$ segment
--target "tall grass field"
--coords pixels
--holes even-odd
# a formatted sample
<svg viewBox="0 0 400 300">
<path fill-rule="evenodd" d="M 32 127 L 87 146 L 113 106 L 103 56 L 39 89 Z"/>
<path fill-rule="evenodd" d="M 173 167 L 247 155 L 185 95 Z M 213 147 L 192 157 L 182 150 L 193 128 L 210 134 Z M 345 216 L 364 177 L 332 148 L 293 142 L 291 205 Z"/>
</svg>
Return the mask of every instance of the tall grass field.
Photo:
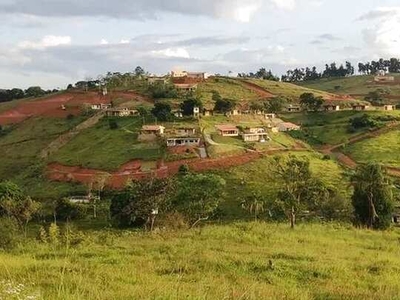
<svg viewBox="0 0 400 300">
<path fill-rule="evenodd" d="M 42 244 L 33 241 L 24 243 L 11 252 L 0 252 L 0 299 L 6 299 L 199 299 L 393 299 L 400 299 L 400 262 L 399 231 L 376 232 L 356 229 L 349 225 L 329 224 L 303 224 L 292 230 L 285 224 L 260 223 L 235 223 L 228 225 L 212 225 L 185 231 L 147 233 L 130 231 L 88 231 L 70 239 L 70 244 Z"/>
</svg>

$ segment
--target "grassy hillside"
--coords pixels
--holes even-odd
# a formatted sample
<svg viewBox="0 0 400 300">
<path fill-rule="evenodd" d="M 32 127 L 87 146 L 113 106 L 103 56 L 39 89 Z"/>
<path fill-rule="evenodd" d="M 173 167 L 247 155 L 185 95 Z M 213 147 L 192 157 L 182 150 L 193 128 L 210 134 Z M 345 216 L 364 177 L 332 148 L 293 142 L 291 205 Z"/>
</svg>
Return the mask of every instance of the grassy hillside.
<svg viewBox="0 0 400 300">
<path fill-rule="evenodd" d="M 388 112 L 382 111 L 368 111 L 364 112 L 346 111 L 341 111 L 333 113 L 329 112 L 323 113 L 310 113 L 306 114 L 302 113 L 290 113 L 282 115 L 281 117 L 286 120 L 301 125 L 306 132 L 313 138 L 308 141 L 312 143 L 330 144 L 333 145 L 347 142 L 352 137 L 366 131 L 367 129 L 361 129 L 354 131 L 348 131 L 351 118 L 362 116 L 365 113 L 374 117 L 387 116 L 400 117 L 400 111 L 392 111 Z"/>
<path fill-rule="evenodd" d="M 342 94 L 367 94 L 370 92 L 380 88 L 389 91 L 394 95 L 400 95 L 400 85 L 391 85 L 377 84 L 373 82 L 374 76 L 353 76 L 351 77 L 342 78 L 322 79 L 298 83 L 299 86 L 320 90 L 333 93 Z M 395 74 L 394 77 L 400 78 L 400 74 Z"/>
<path fill-rule="evenodd" d="M 400 267 L 400 249 L 398 245 L 399 231 L 385 232 L 373 232 L 335 224 L 317 225 L 299 225 L 296 230 L 290 230 L 288 224 L 235 223 L 230 225 L 210 226 L 195 230 L 178 232 L 161 232 L 153 234 L 126 231 L 122 232 L 105 231 L 80 233 L 78 238 L 73 238 L 74 244 L 69 247 L 32 243 L 25 243 L 13 252 L 0 252 L 0 297 L 6 299 L 187 299 L 304 299 L 375 299 L 397 299 L 400 292 L 400 282 L 398 278 Z"/>
<path fill-rule="evenodd" d="M 230 99 L 238 101 L 243 100 L 251 101 L 259 98 L 257 93 L 248 88 L 243 86 L 238 80 L 225 78 L 214 78 L 206 80 L 208 81 L 199 84 L 196 93 L 205 104 L 212 102 L 212 95 L 213 91 L 217 92 L 224 98 Z"/>
<path fill-rule="evenodd" d="M 141 117 L 135 117 L 131 118 L 117 118 L 118 129 L 110 129 L 108 118 L 101 119 L 99 123 L 94 126 L 83 131 L 74 138 L 65 146 L 56 153 L 50 157 L 49 161 L 58 162 L 66 165 L 77 166 L 106 170 L 116 170 L 123 164 L 131 160 L 139 159 L 150 160 L 155 160 L 161 157 L 162 152 L 159 145 L 155 142 L 151 143 L 141 143 L 137 140 L 143 121 Z"/>
<path fill-rule="evenodd" d="M 344 150 L 347 153 L 358 162 L 362 163 L 375 162 L 384 164 L 389 166 L 400 167 L 400 131 L 393 131 L 374 138 L 355 143 L 347 146 Z"/>
<path fill-rule="evenodd" d="M 257 85 L 265 89 L 275 95 L 287 97 L 289 99 L 296 101 L 298 100 L 301 94 L 308 92 L 314 93 L 317 96 L 321 96 L 327 98 L 333 96 L 328 93 L 315 89 L 311 89 L 303 87 L 289 83 L 272 81 L 266 80 L 254 79 L 248 80 L 248 81 Z"/>
<path fill-rule="evenodd" d="M 0 136 L 0 180 L 12 180 L 18 183 L 29 192 L 29 194 L 35 197 L 44 194 L 48 196 L 61 194 L 70 189 L 72 185 L 51 183 L 44 179 L 42 171 L 46 163 L 38 158 L 40 152 L 52 141 L 61 134 L 79 124 L 84 119 L 81 117 L 76 117 L 71 120 L 47 118 L 32 118 L 18 125 L 14 125 L 6 135 Z"/>
<path fill-rule="evenodd" d="M 276 199 L 279 185 L 274 176 L 270 171 L 270 166 L 273 160 L 273 156 L 268 156 L 248 164 L 232 168 L 225 171 L 214 172 L 226 179 L 228 183 L 226 191 L 228 200 L 223 203 L 221 208 L 226 219 L 237 219 L 246 217 L 247 213 L 241 209 L 240 204 L 245 198 L 255 192 L 261 195 L 271 203 Z M 344 198 L 348 199 L 350 191 L 347 184 L 344 187 L 344 183 L 348 181 L 343 169 L 333 160 L 323 160 L 322 155 L 311 152 L 293 152 L 289 154 L 309 159 L 312 172 L 317 177 L 324 181 L 328 186 L 332 186 L 339 190 Z"/>
</svg>

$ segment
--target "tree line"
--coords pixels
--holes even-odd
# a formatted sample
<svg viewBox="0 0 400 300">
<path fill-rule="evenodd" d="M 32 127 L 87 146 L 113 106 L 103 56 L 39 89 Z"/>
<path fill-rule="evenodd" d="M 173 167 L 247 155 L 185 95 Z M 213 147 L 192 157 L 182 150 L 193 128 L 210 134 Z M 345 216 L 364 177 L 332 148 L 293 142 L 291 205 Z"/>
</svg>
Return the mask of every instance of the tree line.
<svg viewBox="0 0 400 300">
<path fill-rule="evenodd" d="M 0 90 L 0 102 L 5 102 L 26 98 L 35 97 L 33 98 L 44 96 L 44 95 L 58 92 L 58 90 L 57 89 L 49 90 L 44 90 L 39 86 L 33 86 L 24 90 L 19 88 L 5 89 Z"/>
</svg>

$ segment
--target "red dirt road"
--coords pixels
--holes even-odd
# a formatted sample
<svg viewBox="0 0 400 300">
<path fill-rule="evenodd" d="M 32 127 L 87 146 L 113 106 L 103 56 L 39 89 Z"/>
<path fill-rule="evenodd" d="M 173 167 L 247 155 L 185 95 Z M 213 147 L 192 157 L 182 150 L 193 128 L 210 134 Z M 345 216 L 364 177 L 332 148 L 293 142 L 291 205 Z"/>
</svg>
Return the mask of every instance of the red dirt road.
<svg viewBox="0 0 400 300">
<path fill-rule="evenodd" d="M 109 103 L 113 99 L 119 98 L 127 101 L 131 100 L 144 101 L 148 101 L 148 99 L 133 92 L 113 92 L 105 97 L 100 95 L 96 92 L 90 92 L 86 93 L 80 92 L 67 92 L 65 93 L 51 96 L 37 100 L 29 100 L 18 105 L 14 108 L 4 112 L 0 113 L 0 125 L 3 125 L 19 123 L 30 117 L 41 116 L 60 118 L 64 118 L 71 114 L 74 115 L 80 115 L 83 104 Z M 63 104 L 66 108 L 65 110 L 61 109 Z"/>
</svg>

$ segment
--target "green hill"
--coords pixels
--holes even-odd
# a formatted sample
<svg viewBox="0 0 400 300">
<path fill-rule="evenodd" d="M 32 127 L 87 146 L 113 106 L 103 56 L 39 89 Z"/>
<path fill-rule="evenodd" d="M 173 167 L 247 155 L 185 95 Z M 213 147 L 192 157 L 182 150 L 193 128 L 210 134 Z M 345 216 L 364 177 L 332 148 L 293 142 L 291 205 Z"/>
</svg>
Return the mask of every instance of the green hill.
<svg viewBox="0 0 400 300">
<path fill-rule="evenodd" d="M 388 92 L 393 96 L 400 96 L 400 83 L 396 84 L 390 84 L 374 83 L 374 76 L 370 75 L 371 76 L 362 75 L 364 76 L 354 76 L 342 78 L 338 78 L 320 79 L 313 81 L 309 81 L 298 83 L 299 86 L 325 91 L 331 93 L 351 95 L 353 94 L 358 95 L 365 95 L 372 91 L 379 89 L 383 89 L 384 91 Z M 394 76 L 396 80 L 400 80 L 400 74 L 392 74 L 389 76 Z"/>
</svg>

